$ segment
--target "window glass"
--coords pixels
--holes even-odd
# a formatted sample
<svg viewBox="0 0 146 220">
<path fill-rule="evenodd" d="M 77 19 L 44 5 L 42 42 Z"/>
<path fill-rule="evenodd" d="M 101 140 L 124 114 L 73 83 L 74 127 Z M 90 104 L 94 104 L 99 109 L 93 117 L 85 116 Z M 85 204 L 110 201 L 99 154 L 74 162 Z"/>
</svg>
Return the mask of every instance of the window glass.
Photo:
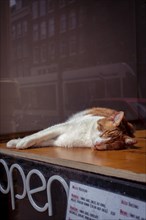
<svg viewBox="0 0 146 220">
<path fill-rule="evenodd" d="M 64 14 L 62 14 L 60 20 L 60 32 L 65 32 L 67 28 L 67 26 L 66 15 Z"/>
<path fill-rule="evenodd" d="M 45 16 L 46 12 L 46 0 L 41 0 L 40 3 L 40 16 Z"/>
<path fill-rule="evenodd" d="M 49 37 L 53 36 L 55 32 L 55 24 L 54 17 L 50 17 L 49 15 L 48 22 L 48 33 Z"/>
<path fill-rule="evenodd" d="M 41 27 L 41 39 L 45 39 L 46 37 L 46 32 L 47 34 L 46 29 L 46 22 L 44 20 L 41 24 L 40 29 Z"/>
<path fill-rule="evenodd" d="M 32 18 L 35 19 L 38 17 L 38 1 L 33 1 L 32 4 Z M 17 5 L 17 1 L 12 1 L 14 2 L 13 7 L 16 7 Z M 24 3 L 24 0 L 23 1 Z M 11 4 L 11 3 L 10 2 L 10 4 Z"/>
<path fill-rule="evenodd" d="M 75 12 L 76 11 L 72 10 L 69 15 L 69 28 L 71 29 L 75 29 L 76 27 L 76 17 L 77 17 Z"/>
<path fill-rule="evenodd" d="M 39 37 L 39 28 L 38 24 L 34 24 L 32 28 L 33 28 L 33 37 L 32 35 L 33 41 L 38 41 Z"/>
<path fill-rule="evenodd" d="M 6 0 L 0 2 L 0 15 L 2 16 L 0 30 L 0 123 L 0 135 L 14 133 L 26 132 L 43 129 L 51 125 L 65 120 L 70 115 L 78 111 L 91 107 L 97 106 L 114 108 L 125 112 L 127 119 L 135 124 L 137 129 L 142 129 L 146 128 L 146 42 L 146 7 L 145 0 L 109 0 L 79 1 L 73 0 L 69 1 L 55 0 Z"/>
</svg>

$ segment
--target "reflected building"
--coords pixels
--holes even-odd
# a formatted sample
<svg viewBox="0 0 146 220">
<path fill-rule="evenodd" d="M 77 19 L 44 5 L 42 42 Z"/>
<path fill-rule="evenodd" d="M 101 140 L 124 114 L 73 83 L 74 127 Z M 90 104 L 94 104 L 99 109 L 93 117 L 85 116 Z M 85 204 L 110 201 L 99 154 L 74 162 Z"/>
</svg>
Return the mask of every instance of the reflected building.
<svg viewBox="0 0 146 220">
<path fill-rule="evenodd" d="M 31 56 L 30 52 L 31 52 L 30 48 L 31 44 L 31 37 L 30 30 L 31 32 L 30 19 L 30 8 L 29 1 L 16 0 L 16 4 L 14 4 L 11 8 L 11 35 L 11 66 L 10 71 L 11 69 L 11 74 L 10 72 L 11 77 L 23 77 L 28 76 L 30 75 L 31 61 Z"/>
<path fill-rule="evenodd" d="M 11 7 L 11 31 L 12 35 L 11 66 L 11 75 L 17 78 L 20 84 L 23 115 L 28 118 L 34 123 L 34 127 L 44 126 L 48 126 L 48 123 L 56 123 L 71 113 L 78 110 L 92 106 L 99 99 L 110 98 L 137 97 L 137 72 L 136 65 L 137 63 L 136 38 L 132 36 L 136 36 L 135 11 L 135 1 L 127 0 L 129 1 L 122 0 L 117 2 L 113 0 L 107 1 L 100 1 L 94 0 L 90 1 L 78 0 L 16 0 L 16 4 Z"/>
<path fill-rule="evenodd" d="M 10 17 L 9 2 L 7 1 L 0 1 L 0 80 L 4 78 L 5 78 L 9 77 L 9 72 L 10 58 L 9 53 L 10 55 L 10 32 L 9 15 Z"/>
</svg>

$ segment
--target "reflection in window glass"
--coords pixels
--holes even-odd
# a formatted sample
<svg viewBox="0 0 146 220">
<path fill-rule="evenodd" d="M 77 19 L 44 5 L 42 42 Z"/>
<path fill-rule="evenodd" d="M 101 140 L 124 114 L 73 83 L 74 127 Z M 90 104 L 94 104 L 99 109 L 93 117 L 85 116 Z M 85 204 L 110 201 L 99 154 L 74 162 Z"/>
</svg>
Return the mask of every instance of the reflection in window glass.
<svg viewBox="0 0 146 220">
<path fill-rule="evenodd" d="M 39 28 L 38 24 L 34 24 L 33 27 L 33 40 L 36 41 L 39 39 Z"/>
<path fill-rule="evenodd" d="M 38 1 L 33 1 L 32 4 L 32 18 L 35 19 L 38 17 Z M 17 1 L 16 4 L 17 6 Z M 23 0 L 23 1 L 24 1 L 25 0 Z"/>
<path fill-rule="evenodd" d="M 84 53 L 85 51 L 86 46 L 85 43 L 85 37 L 83 33 L 79 33 L 79 38 L 78 43 L 79 47 L 78 45 L 79 49 L 80 54 L 81 53 Z"/>
<path fill-rule="evenodd" d="M 24 0 L 17 0 L 16 9 L 16 10 L 20 10 L 22 7 L 22 1 Z"/>
<path fill-rule="evenodd" d="M 23 30 L 23 34 L 26 34 L 28 30 L 28 25 L 27 21 L 24 20 L 22 26 L 23 24 L 22 28 Z"/>
<path fill-rule="evenodd" d="M 65 32 L 67 27 L 66 20 L 66 15 L 64 14 L 62 14 L 60 20 L 60 32 Z"/>
<path fill-rule="evenodd" d="M 40 3 L 40 16 L 44 16 L 46 13 L 46 0 L 41 0 Z"/>
<path fill-rule="evenodd" d="M 69 15 L 69 28 L 71 29 L 75 29 L 76 27 L 76 14 L 74 10 L 72 10 Z"/>
<path fill-rule="evenodd" d="M 60 7 L 64 7 L 66 4 L 65 0 L 61 0 L 59 1 L 60 3 Z"/>
<path fill-rule="evenodd" d="M 61 57 L 66 56 L 67 50 L 67 42 L 65 38 L 63 36 L 60 41 L 60 55 Z"/>
<path fill-rule="evenodd" d="M 69 51 L 70 55 L 72 55 L 76 54 L 77 50 L 77 41 L 76 34 L 75 36 L 74 34 L 70 36 L 69 43 Z"/>
<path fill-rule="evenodd" d="M 86 13 L 85 15 L 85 9 L 84 8 L 80 8 L 79 11 L 79 25 L 80 27 L 84 25 L 85 23 L 85 17 Z"/>
<path fill-rule="evenodd" d="M 42 45 L 41 48 L 41 62 L 45 62 L 46 60 L 47 50 L 46 45 Z"/>
<path fill-rule="evenodd" d="M 23 56 L 22 54 L 23 58 L 29 57 L 28 56 L 28 46 L 26 41 L 24 41 L 22 52 Z"/>
<path fill-rule="evenodd" d="M 54 10 L 55 1 L 53 0 L 48 0 L 48 11 L 51 12 Z"/>
<path fill-rule="evenodd" d="M 48 58 L 50 59 L 54 59 L 55 57 L 55 45 L 54 41 L 50 41 L 48 47 Z"/>
<path fill-rule="evenodd" d="M 21 43 L 18 43 L 17 48 L 17 59 L 20 59 L 22 56 L 22 47 Z"/>
<path fill-rule="evenodd" d="M 44 20 L 41 24 L 41 28 L 40 26 L 41 30 L 41 39 L 45 39 L 46 37 L 46 32 L 47 34 L 46 29 L 46 22 Z"/>
<path fill-rule="evenodd" d="M 54 17 L 49 17 L 48 24 L 48 34 L 50 37 L 54 35 L 55 31 L 55 24 Z"/>
<path fill-rule="evenodd" d="M 12 37 L 14 41 L 16 37 L 16 28 L 14 24 L 12 27 Z"/>
<path fill-rule="evenodd" d="M 20 37 L 22 32 L 21 29 L 21 23 L 18 23 L 17 26 L 17 36 Z"/>
<path fill-rule="evenodd" d="M 33 60 L 34 64 L 39 62 L 39 48 L 37 47 L 35 47 L 33 51 Z"/>
<path fill-rule="evenodd" d="M 145 87 L 146 77 L 146 21 L 146 7 L 145 0 L 125 0 L 112 1 L 102 0 L 86 1 L 66 0 L 28 0 L 14 0 L 12 1 L 0 1 L 0 13 L 3 17 L 0 32 L 1 49 L 0 82 L 4 87 L 0 105 L 4 107 L 5 111 L 0 109 L 0 122 L 5 118 L 6 124 L 0 130 L 1 134 L 6 133 L 26 131 L 41 129 L 58 122 L 62 121 L 75 112 L 89 107 L 98 106 L 109 107 L 125 111 L 127 117 L 142 129 L 146 127 L 145 119 L 146 91 Z M 11 105 L 14 98 L 19 100 L 19 105 Z"/>
</svg>

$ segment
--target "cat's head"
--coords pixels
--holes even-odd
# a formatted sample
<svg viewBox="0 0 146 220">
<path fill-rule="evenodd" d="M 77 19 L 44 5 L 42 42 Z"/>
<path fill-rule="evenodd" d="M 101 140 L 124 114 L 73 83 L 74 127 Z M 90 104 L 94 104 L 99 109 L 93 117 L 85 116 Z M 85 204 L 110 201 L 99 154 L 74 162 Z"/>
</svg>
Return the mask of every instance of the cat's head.
<svg viewBox="0 0 146 220">
<path fill-rule="evenodd" d="M 106 140 L 105 143 L 103 141 L 103 146 L 100 146 L 101 149 L 99 150 L 105 149 L 120 149 L 128 147 L 126 146 L 131 146 L 135 144 L 136 142 L 136 140 L 134 138 L 134 129 L 133 125 L 126 120 L 124 116 L 124 112 L 120 111 L 121 112 L 116 112 L 109 116 L 99 120 L 98 125 L 101 132 L 101 137 Z"/>
</svg>

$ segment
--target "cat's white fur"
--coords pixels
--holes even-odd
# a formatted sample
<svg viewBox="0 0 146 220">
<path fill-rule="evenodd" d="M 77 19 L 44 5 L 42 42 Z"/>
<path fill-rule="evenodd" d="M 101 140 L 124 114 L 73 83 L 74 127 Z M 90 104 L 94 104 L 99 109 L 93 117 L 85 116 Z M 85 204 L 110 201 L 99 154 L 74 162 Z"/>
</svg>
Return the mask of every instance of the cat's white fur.
<svg viewBox="0 0 146 220">
<path fill-rule="evenodd" d="M 24 149 L 28 148 L 32 146 L 48 146 L 79 147 L 94 147 L 94 145 L 101 143 L 106 140 L 109 140 L 100 137 L 101 133 L 98 129 L 98 121 L 105 117 L 98 116 L 94 116 L 90 114 L 86 114 L 87 112 L 86 110 L 76 114 L 69 118 L 66 122 L 59 124 L 53 126 L 43 130 L 31 135 L 25 137 L 21 139 L 15 139 L 11 140 L 7 143 L 7 147 L 10 148 Z"/>
</svg>

